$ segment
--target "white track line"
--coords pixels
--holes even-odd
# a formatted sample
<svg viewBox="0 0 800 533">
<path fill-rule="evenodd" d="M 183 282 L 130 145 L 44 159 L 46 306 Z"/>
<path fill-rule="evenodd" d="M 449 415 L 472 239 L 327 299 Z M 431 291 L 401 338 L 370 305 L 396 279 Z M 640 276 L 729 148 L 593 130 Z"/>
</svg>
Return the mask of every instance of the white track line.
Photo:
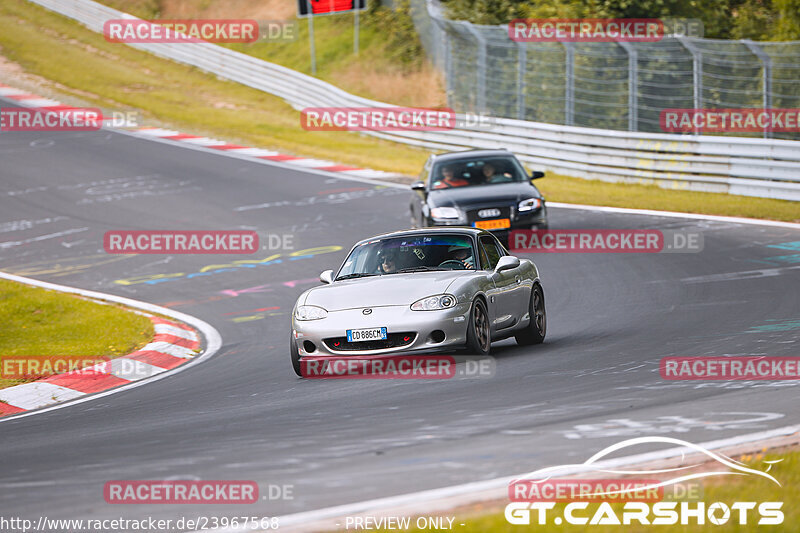
<svg viewBox="0 0 800 533">
<path fill-rule="evenodd" d="M 183 371 L 210 358 L 220 349 L 222 342 L 220 334 L 213 326 L 193 316 L 177 311 L 156 305 L 124 297 L 55 284 L 6 273 L 0 271 L 0 278 L 56 291 L 80 295 L 89 298 L 118 304 L 169 317 L 192 326 L 201 332 L 206 341 L 206 346 L 203 352 L 194 357 L 186 363 L 173 369 L 162 372 L 145 379 L 102 392 L 87 395 L 77 399 L 42 409 L 21 413 L 0 418 L 1 423 L 68 407 L 114 394 L 150 383 L 165 378 Z"/>
<path fill-rule="evenodd" d="M 517 475 L 394 496 L 280 516 L 278 520 L 281 528 L 310 524 L 315 522 L 366 513 L 383 513 L 391 509 L 410 506 L 419 509 L 425 507 L 425 512 L 441 511 L 483 500 L 484 496 L 479 499 L 474 495 L 488 491 L 496 491 L 498 500 L 507 497 L 507 487 L 510 482 L 525 477 L 529 472 Z M 698 445 L 708 450 L 721 449 L 795 434 L 800 431 L 800 426 L 796 425 L 701 443 Z M 606 468 L 616 468 L 672 458 L 691 453 L 684 447 L 676 447 L 664 450 L 633 455 L 597 462 L 592 466 Z M 570 470 L 563 470 L 563 475 L 577 474 L 589 469 L 583 465 L 577 465 Z M 246 530 L 233 528 L 210 530 L 216 533 L 241 533 Z M 253 528 L 245 531 L 255 532 L 270 531 Z M 332 529 L 332 523 L 322 528 L 326 530 Z M 435 500 L 443 500 L 441 504 L 436 505 Z"/>
</svg>

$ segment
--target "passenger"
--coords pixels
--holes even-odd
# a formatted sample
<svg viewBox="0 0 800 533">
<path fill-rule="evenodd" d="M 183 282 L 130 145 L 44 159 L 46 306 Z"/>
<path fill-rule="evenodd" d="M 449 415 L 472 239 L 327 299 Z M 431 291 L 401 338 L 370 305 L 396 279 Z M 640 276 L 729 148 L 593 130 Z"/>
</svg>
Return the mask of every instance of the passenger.
<svg viewBox="0 0 800 533">
<path fill-rule="evenodd" d="M 452 166 L 446 165 L 442 169 L 443 178 L 434 182 L 433 187 L 435 189 L 441 189 L 455 187 L 459 187 L 469 185 L 469 181 L 461 177 L 456 177 L 454 169 Z"/>
<path fill-rule="evenodd" d="M 490 163 L 488 162 L 483 165 L 482 172 L 486 183 L 500 183 L 513 181 L 511 177 L 504 174 L 500 174 L 496 173 L 496 168 Z"/>
</svg>

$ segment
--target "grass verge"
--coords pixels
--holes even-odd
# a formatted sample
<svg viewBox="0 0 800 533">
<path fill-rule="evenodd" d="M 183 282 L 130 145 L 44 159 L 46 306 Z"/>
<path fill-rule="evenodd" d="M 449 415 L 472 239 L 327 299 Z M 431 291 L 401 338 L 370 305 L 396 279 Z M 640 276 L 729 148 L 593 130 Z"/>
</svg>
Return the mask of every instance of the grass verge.
<svg viewBox="0 0 800 533">
<path fill-rule="evenodd" d="M 76 356 L 117 356 L 129 353 L 149 342 L 154 333 L 151 321 L 147 318 L 114 305 L 105 305 L 67 294 L 0 279 L 0 322 L 4 325 L 0 330 L 0 366 L 5 358 L 13 356 L 46 356 L 53 355 Z M 36 379 L 5 379 L 5 369 L 0 375 L 0 389 Z"/>
<path fill-rule="evenodd" d="M 712 503 L 721 502 L 729 506 L 736 502 L 784 502 L 781 510 L 784 515 L 783 525 L 760 527 L 778 531 L 796 531 L 800 518 L 800 506 L 795 505 L 800 498 L 800 449 L 791 451 L 735 457 L 740 461 L 749 463 L 750 468 L 763 471 L 767 468 L 762 464 L 754 464 L 753 460 L 760 461 L 783 460 L 772 467 L 768 472 L 780 482 L 781 487 L 767 479 L 753 475 L 706 478 L 699 500 L 705 502 L 707 509 Z M 746 525 L 738 525 L 738 511 L 732 509 L 729 521 L 721 525 L 712 524 L 706 519 L 704 525 L 699 525 L 693 517 L 688 525 L 643 525 L 633 522 L 628 525 L 617 526 L 554 524 L 555 517 L 563 517 L 565 504 L 558 504 L 554 509 L 547 511 L 548 524 L 538 525 L 536 511 L 532 512 L 531 525 L 514 525 L 507 522 L 502 511 L 470 516 L 458 516 L 454 523 L 455 529 L 461 533 L 515 533 L 534 530 L 543 533 L 592 531 L 596 533 L 661 531 L 672 533 L 685 533 L 699 531 L 739 532 L 756 530 L 759 514 L 757 509 L 748 511 L 748 521 Z M 586 510 L 575 511 L 575 515 L 591 518 L 600 503 L 590 503 Z M 622 504 L 612 503 L 614 514 L 622 520 Z M 697 502 L 690 502 L 690 508 L 695 508 Z M 715 516 L 721 516 L 723 512 L 717 511 Z M 420 529 L 411 529 L 408 531 L 423 531 Z M 649 516 L 653 518 L 652 511 Z"/>
<path fill-rule="evenodd" d="M 279 98 L 119 44 L 109 43 L 99 34 L 90 31 L 72 21 L 22 0 L 6 0 L 0 4 L 0 52 L 30 73 L 52 81 L 51 89 L 83 103 L 114 110 L 140 110 L 143 124 L 166 126 L 193 133 L 223 138 L 234 142 L 408 175 L 416 175 L 427 157 L 426 151 L 353 133 L 304 131 L 299 124 L 299 114 Z M 656 186 L 605 183 L 554 175 L 537 182 L 551 201 L 774 219 L 786 221 L 800 221 L 800 203 L 785 201 L 662 189 Z M 338 46 L 345 46 L 345 38 Z"/>
</svg>

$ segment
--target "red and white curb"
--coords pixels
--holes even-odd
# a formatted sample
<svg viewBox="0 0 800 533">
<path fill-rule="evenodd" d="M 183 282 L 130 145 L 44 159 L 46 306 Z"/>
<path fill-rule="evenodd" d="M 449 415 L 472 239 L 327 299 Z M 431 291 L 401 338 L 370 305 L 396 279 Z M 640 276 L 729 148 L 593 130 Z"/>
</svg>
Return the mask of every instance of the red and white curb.
<svg viewBox="0 0 800 533">
<path fill-rule="evenodd" d="M 138 386 L 172 375 L 208 358 L 218 351 L 222 343 L 221 337 L 214 327 L 195 317 L 159 306 L 123 297 L 64 286 L 0 272 L 0 278 L 57 291 L 75 294 L 103 302 L 113 302 L 140 311 L 133 311 L 148 317 L 153 322 L 155 335 L 150 342 L 139 350 L 110 360 L 99 369 L 98 365 L 77 371 L 55 375 L 33 382 L 18 385 L 0 390 L 0 417 L 20 417 L 44 412 L 91 400 Z M 152 313 L 168 316 L 171 320 L 156 316 Z M 202 340 L 206 341 L 205 346 L 201 351 Z"/>
<path fill-rule="evenodd" d="M 136 127 L 119 130 L 141 136 L 185 143 L 190 145 L 218 150 L 242 156 L 296 166 L 303 169 L 309 169 L 326 172 L 339 173 L 358 178 L 371 179 L 381 179 L 396 177 L 400 175 L 387 172 L 350 166 L 329 161 L 284 154 L 274 151 L 232 144 L 225 141 L 183 133 L 174 130 L 152 127 Z M 45 98 L 11 86 L 0 84 L 0 95 L 16 102 L 21 106 L 36 108 L 45 111 L 56 112 L 79 108 L 63 104 L 53 99 Z M 109 125 L 109 118 L 104 118 L 104 124 Z"/>
<path fill-rule="evenodd" d="M 197 333 L 190 327 L 154 316 L 148 315 L 154 325 L 155 335 L 151 342 L 142 348 L 129 354 L 112 359 L 106 365 L 94 365 L 78 371 L 54 375 L 47 378 L 28 383 L 18 385 L 0 390 L 0 417 L 43 407 L 70 400 L 89 394 L 104 391 L 161 373 L 185 363 L 195 355 L 200 347 L 200 339 Z M 124 361 L 136 361 L 133 365 Z"/>
</svg>

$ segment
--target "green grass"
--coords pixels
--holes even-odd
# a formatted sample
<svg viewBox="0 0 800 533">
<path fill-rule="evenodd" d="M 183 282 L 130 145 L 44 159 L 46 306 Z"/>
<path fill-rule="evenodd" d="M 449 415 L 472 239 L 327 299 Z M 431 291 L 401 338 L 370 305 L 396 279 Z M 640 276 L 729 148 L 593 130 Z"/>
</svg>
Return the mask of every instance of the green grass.
<svg viewBox="0 0 800 533">
<path fill-rule="evenodd" d="M 147 318 L 113 305 L 104 305 L 75 296 L 0 279 L 0 322 L 3 326 L 0 330 L 0 365 L 4 358 L 11 356 L 39 356 L 54 355 L 77 356 L 115 356 L 127 354 L 144 345 L 152 339 L 154 333 L 151 321 Z M 0 377 L 0 389 L 31 380 L 7 379 Z"/>
<path fill-rule="evenodd" d="M 217 137 L 243 144 L 408 175 L 416 175 L 427 157 L 425 151 L 353 133 L 304 131 L 299 124 L 299 114 L 279 98 L 119 44 L 109 43 L 99 34 L 89 31 L 76 23 L 22 0 L 4 0 L 0 5 L 0 52 L 29 72 L 54 81 L 59 92 L 94 106 L 115 110 L 138 109 L 142 114 L 141 124 L 161 125 L 197 134 Z M 800 203 L 785 201 L 662 189 L 656 186 L 606 183 L 553 175 L 537 182 L 550 201 L 629 207 L 794 221 L 800 220 Z M 339 30 L 341 22 L 323 17 L 319 19 L 318 42 L 325 55 L 320 60 L 322 76 L 328 68 L 348 62 L 352 34 Z M 266 47 L 258 55 L 307 71 L 302 45 L 257 45 Z M 362 60 L 384 61 L 372 36 L 363 39 Z"/>
<path fill-rule="evenodd" d="M 555 526 L 551 517 L 546 525 L 512 525 L 507 522 L 502 511 L 482 515 L 466 510 L 467 516 L 459 514 L 454 522 L 454 529 L 460 533 L 517 533 L 521 531 L 535 531 L 544 533 L 593 531 L 598 533 L 659 531 L 678 533 L 712 530 L 727 533 L 759 530 L 772 531 L 798 531 L 800 520 L 800 506 L 796 505 L 800 498 L 800 450 L 785 453 L 749 456 L 737 458 L 752 468 L 764 471 L 767 466 L 760 461 L 783 459 L 780 463 L 774 464 L 769 473 L 780 482 L 781 486 L 761 477 L 751 476 L 731 476 L 723 480 L 706 481 L 703 486 L 701 499 L 707 506 L 715 502 L 722 502 L 730 506 L 735 502 L 784 502 L 781 509 L 784 514 L 784 524 L 775 526 L 755 526 L 758 516 L 757 510 L 750 510 L 747 525 L 738 525 L 737 511 L 732 510 L 731 519 L 727 524 L 721 525 L 710 524 L 707 519 L 704 525 L 693 524 L 682 526 L 653 525 L 581 526 L 564 524 Z M 559 504 L 547 513 L 549 517 L 562 516 L 565 504 Z M 622 518 L 622 504 L 611 504 L 616 515 Z M 591 503 L 588 508 L 589 517 L 597 509 L 598 503 Z M 534 514 L 531 522 L 537 522 Z M 462 527 L 455 524 L 466 524 Z"/>
<path fill-rule="evenodd" d="M 653 185 L 626 184 L 577 179 L 548 173 L 546 177 L 535 182 L 548 201 L 582 204 L 671 211 L 729 216 L 760 218 L 794 222 L 800 222 L 800 202 L 739 196 L 723 194 L 670 190 Z"/>
</svg>

